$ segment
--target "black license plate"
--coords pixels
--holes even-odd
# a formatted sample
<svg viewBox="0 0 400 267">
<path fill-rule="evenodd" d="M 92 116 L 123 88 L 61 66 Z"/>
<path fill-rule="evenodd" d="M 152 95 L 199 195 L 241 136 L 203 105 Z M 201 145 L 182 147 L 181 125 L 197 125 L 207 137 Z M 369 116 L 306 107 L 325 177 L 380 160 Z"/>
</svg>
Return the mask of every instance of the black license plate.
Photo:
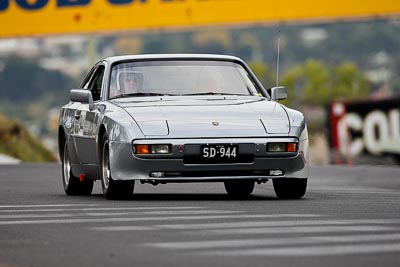
<svg viewBox="0 0 400 267">
<path fill-rule="evenodd" d="M 200 151 L 200 156 L 203 160 L 218 161 L 225 161 L 229 162 L 230 160 L 235 161 L 238 157 L 239 159 L 239 149 L 238 145 L 230 144 L 208 144 L 206 145 L 202 145 Z"/>
</svg>

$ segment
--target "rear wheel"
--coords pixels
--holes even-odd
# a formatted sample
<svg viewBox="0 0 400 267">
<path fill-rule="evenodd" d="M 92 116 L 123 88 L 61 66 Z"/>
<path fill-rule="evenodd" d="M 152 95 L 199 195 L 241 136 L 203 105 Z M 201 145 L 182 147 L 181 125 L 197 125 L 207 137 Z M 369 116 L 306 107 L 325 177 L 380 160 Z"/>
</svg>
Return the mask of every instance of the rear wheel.
<svg viewBox="0 0 400 267">
<path fill-rule="evenodd" d="M 101 164 L 102 170 L 102 183 L 103 195 L 108 199 L 128 199 L 132 197 L 134 188 L 135 180 L 117 181 L 112 179 L 110 165 L 110 161 L 109 144 L 108 139 L 104 136 L 102 144 L 102 166 Z"/>
<path fill-rule="evenodd" d="M 77 177 L 72 174 L 70 161 L 68 148 L 66 140 L 64 140 L 64 143 L 62 157 L 62 175 L 64 190 L 67 195 L 90 195 L 93 189 L 93 185 L 94 181 L 90 179 L 87 179 L 81 182 L 78 177 Z"/>
<path fill-rule="evenodd" d="M 306 191 L 307 185 L 307 178 L 280 178 L 276 179 L 273 179 L 273 184 L 275 193 L 279 199 L 298 199 L 304 196 Z"/>
<path fill-rule="evenodd" d="M 254 181 L 248 180 L 235 180 L 231 181 L 228 181 L 224 182 L 225 189 L 228 194 L 233 197 L 244 197 L 248 196 L 253 192 L 255 184 Z"/>
</svg>

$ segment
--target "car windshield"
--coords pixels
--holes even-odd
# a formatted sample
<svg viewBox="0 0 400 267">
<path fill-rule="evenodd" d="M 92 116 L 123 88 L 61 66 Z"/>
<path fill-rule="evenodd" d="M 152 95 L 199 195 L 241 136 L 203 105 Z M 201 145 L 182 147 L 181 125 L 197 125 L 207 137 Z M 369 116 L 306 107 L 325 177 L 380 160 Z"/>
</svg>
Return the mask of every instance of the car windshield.
<svg viewBox="0 0 400 267">
<path fill-rule="evenodd" d="M 117 64 L 112 67 L 110 82 L 110 97 L 113 98 L 136 96 L 179 95 L 245 95 L 247 96 L 260 94 L 260 90 L 247 71 L 240 65 L 233 62 L 223 61 L 195 60 L 163 60 L 161 61 L 156 61 L 128 62 Z"/>
</svg>

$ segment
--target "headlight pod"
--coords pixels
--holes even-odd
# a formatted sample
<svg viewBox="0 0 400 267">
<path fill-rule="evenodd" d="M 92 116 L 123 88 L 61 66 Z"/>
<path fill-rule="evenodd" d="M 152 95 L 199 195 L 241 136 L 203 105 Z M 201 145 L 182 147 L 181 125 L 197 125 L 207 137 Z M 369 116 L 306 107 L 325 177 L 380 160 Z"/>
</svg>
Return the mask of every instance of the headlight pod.
<svg viewBox="0 0 400 267">
<path fill-rule="evenodd" d="M 158 144 L 156 145 L 150 145 L 150 153 L 153 154 L 170 154 L 171 152 L 171 147 L 173 146 L 166 144 L 162 144 L 158 145 Z"/>
<path fill-rule="evenodd" d="M 297 152 L 297 143 L 291 142 L 285 143 L 287 142 L 274 142 L 272 143 L 268 143 L 267 146 L 267 152 L 274 153 L 295 152 Z"/>
<path fill-rule="evenodd" d="M 134 144 L 134 154 L 144 155 L 149 154 L 170 154 L 172 151 L 172 145 L 170 144 Z"/>
</svg>

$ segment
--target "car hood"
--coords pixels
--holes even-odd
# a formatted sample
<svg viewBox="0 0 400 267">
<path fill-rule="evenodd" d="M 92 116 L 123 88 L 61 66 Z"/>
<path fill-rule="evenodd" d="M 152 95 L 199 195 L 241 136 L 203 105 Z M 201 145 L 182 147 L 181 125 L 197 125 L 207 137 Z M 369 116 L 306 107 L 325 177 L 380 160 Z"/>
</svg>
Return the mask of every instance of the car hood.
<svg viewBox="0 0 400 267">
<path fill-rule="evenodd" d="M 260 97 L 253 97 L 242 99 L 233 98 L 231 99 L 220 98 L 204 99 L 188 99 L 183 97 L 179 99 L 162 99 L 147 101 L 116 101 L 116 104 L 127 111 L 137 123 L 144 135 L 149 137 L 160 136 L 168 136 L 171 138 L 192 138 L 225 137 L 264 137 L 268 134 L 288 134 L 290 129 L 288 117 L 286 112 L 280 104 Z"/>
</svg>

